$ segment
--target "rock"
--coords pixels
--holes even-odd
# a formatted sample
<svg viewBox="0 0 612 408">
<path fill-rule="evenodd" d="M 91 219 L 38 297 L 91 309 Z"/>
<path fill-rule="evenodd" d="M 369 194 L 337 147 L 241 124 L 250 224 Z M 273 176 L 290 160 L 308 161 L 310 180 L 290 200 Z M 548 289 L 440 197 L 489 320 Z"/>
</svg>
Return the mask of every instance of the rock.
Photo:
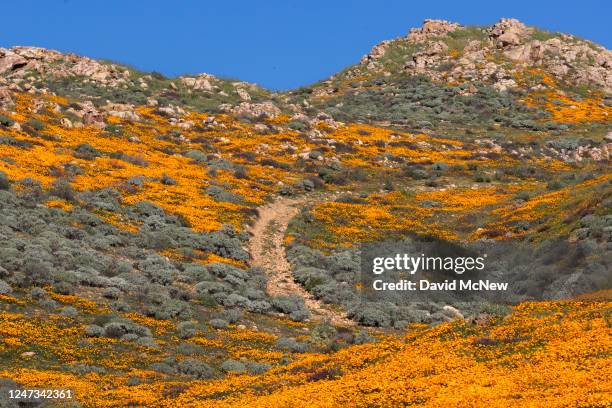
<svg viewBox="0 0 612 408">
<path fill-rule="evenodd" d="M 128 104 L 110 103 L 102 107 L 102 109 L 112 116 L 118 117 L 126 120 L 137 121 L 141 120 L 141 116 L 136 113 L 134 105 Z"/>
<path fill-rule="evenodd" d="M 553 63 L 553 64 L 549 66 L 549 72 L 558 77 L 563 77 L 567 75 L 570 69 L 571 68 L 564 63 L 560 62 L 558 63 Z"/>
<path fill-rule="evenodd" d="M 448 46 L 443 42 L 439 41 L 431 44 L 423 50 L 415 53 L 413 56 L 414 65 L 412 66 L 416 69 L 420 70 L 424 69 L 429 66 L 437 64 L 440 60 L 439 56 L 443 54 L 448 50 Z"/>
<path fill-rule="evenodd" d="M 449 305 L 445 305 L 443 308 L 443 312 L 444 311 L 456 318 L 463 319 L 464 319 L 464 317 L 459 310 L 454 307 Z"/>
<path fill-rule="evenodd" d="M 512 79 L 500 79 L 493 84 L 493 86 L 497 91 L 502 92 L 509 90 L 507 89 L 515 88 L 517 85 L 516 81 Z"/>
<path fill-rule="evenodd" d="M 129 76 L 129 71 L 114 64 L 102 63 L 92 59 L 71 54 L 63 54 L 53 50 L 35 47 L 14 47 L 10 49 L 0 49 L 0 73 L 5 73 L 9 70 L 15 71 L 15 75 L 20 75 L 34 71 L 42 75 L 56 77 L 83 76 L 94 82 L 99 82 L 114 87 L 124 83 Z"/>
<path fill-rule="evenodd" d="M 489 314 L 485 313 L 481 313 L 475 317 L 471 319 L 471 323 L 474 324 L 479 325 L 483 325 L 489 323 L 492 318 L 493 317 Z"/>
<path fill-rule="evenodd" d="M 31 357 L 35 355 L 36 355 L 36 353 L 31 351 L 27 351 L 29 352 L 25 352 L 21 353 L 22 358 L 23 357 L 27 357 L 25 358 Z"/>
<path fill-rule="evenodd" d="M 520 44 L 520 39 L 518 33 L 514 32 L 504 32 L 498 37 L 497 38 L 498 43 L 502 45 L 502 47 L 509 45 L 516 45 Z"/>
<path fill-rule="evenodd" d="M 265 134 L 269 132 L 270 130 L 268 126 L 264 124 L 256 124 L 253 126 L 253 130 L 258 133 L 261 134 Z"/>
<path fill-rule="evenodd" d="M 14 102 L 12 98 L 12 92 L 8 89 L 4 87 L 0 87 L 0 108 L 7 110 L 9 106 L 13 105 Z"/>
<path fill-rule="evenodd" d="M 504 47 L 510 45 L 516 45 L 520 44 L 521 38 L 528 34 L 531 30 L 518 20 L 509 18 L 502 18 L 499 22 L 493 25 L 487 30 L 490 38 L 497 41 L 498 46 Z"/>
<path fill-rule="evenodd" d="M 213 87 L 211 83 L 211 80 L 217 79 L 213 76 L 208 74 L 200 74 L 195 77 L 184 77 L 180 78 L 181 82 L 187 87 L 195 90 L 208 91 L 212 91 Z"/>
<path fill-rule="evenodd" d="M 244 101 L 250 101 L 251 99 L 251 97 L 247 90 L 241 87 L 237 87 L 236 90 L 236 92 L 240 98 L 241 99 Z"/>
<path fill-rule="evenodd" d="M 177 124 L 177 125 L 179 128 L 187 130 L 193 128 L 195 125 L 196 124 L 192 121 L 186 121 L 180 118 Z"/>
<path fill-rule="evenodd" d="M 467 54 L 477 52 L 481 50 L 482 50 L 482 45 L 481 41 L 475 40 L 470 40 L 466 45 L 463 50 L 464 54 Z"/>
<path fill-rule="evenodd" d="M 444 20 L 425 19 L 421 28 L 412 28 L 407 37 L 409 41 L 417 43 L 425 41 L 435 37 L 445 35 L 461 27 L 462 25 Z"/>
<path fill-rule="evenodd" d="M 0 280 L 0 295 L 12 294 L 12 287 L 7 283 L 3 280 Z"/>
<path fill-rule="evenodd" d="M 325 112 L 319 112 L 316 118 L 319 120 L 324 121 L 329 120 L 333 120 L 333 117 L 327 113 Z"/>
<path fill-rule="evenodd" d="M 540 62 L 544 56 L 545 48 L 540 41 L 534 40 L 522 46 L 518 47 L 505 51 L 505 55 L 512 60 L 519 62 L 527 63 L 532 64 L 536 64 Z"/>
<path fill-rule="evenodd" d="M 179 106 L 171 105 L 171 104 L 167 106 L 158 107 L 157 112 L 164 115 L 171 118 L 169 119 L 172 120 L 173 118 L 175 122 L 177 117 L 185 115 L 185 111 L 181 108 Z"/>
<path fill-rule="evenodd" d="M 387 49 L 391 41 L 386 40 L 376 45 L 371 49 L 370 53 L 362 57 L 360 61 L 361 64 L 366 64 L 372 61 L 380 58 L 384 56 Z"/>
<path fill-rule="evenodd" d="M 73 126 L 71 121 L 67 118 L 61 118 L 60 121 L 60 125 L 65 128 L 72 128 Z"/>
<path fill-rule="evenodd" d="M 274 118 L 280 115 L 281 111 L 272 101 L 268 101 L 266 102 L 258 103 L 242 102 L 239 106 L 234 106 L 226 104 L 221 105 L 219 108 L 223 111 L 234 114 L 234 115 L 248 117 L 253 119 L 262 117 L 265 118 Z"/>
<path fill-rule="evenodd" d="M 12 71 L 27 64 L 27 59 L 9 50 L 0 49 L 0 75 L 8 71 Z"/>
<path fill-rule="evenodd" d="M 100 128 L 104 128 L 104 115 L 95 108 L 92 102 L 86 100 L 86 102 L 76 104 L 81 107 L 81 116 L 84 124 Z"/>
</svg>

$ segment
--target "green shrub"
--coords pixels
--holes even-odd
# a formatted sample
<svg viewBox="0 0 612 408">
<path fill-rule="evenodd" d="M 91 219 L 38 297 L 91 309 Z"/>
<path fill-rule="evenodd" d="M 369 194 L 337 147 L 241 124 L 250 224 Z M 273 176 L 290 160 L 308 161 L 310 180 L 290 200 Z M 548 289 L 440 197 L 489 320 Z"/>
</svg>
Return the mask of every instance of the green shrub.
<svg viewBox="0 0 612 408">
<path fill-rule="evenodd" d="M 25 121 L 24 127 L 29 127 L 38 132 L 44 130 L 45 126 L 45 124 L 41 121 L 36 119 L 32 119 L 26 122 Z"/>
<path fill-rule="evenodd" d="M 12 126 L 15 122 L 14 120 L 4 115 L 0 115 L 0 125 L 7 127 L 8 127 Z"/>
<path fill-rule="evenodd" d="M 16 147 L 24 149 L 28 149 L 32 147 L 32 143 L 28 141 L 24 140 L 16 139 L 14 137 L 10 136 L 0 136 L 0 145 L 4 145 Z"/>
<path fill-rule="evenodd" d="M 209 379 L 214 376 L 214 372 L 212 368 L 207 364 L 201 361 L 193 359 L 187 359 L 179 362 L 177 368 L 180 373 L 194 377 L 198 379 Z"/>
<path fill-rule="evenodd" d="M 293 353 L 303 353 L 307 351 L 308 347 L 307 343 L 302 342 L 298 342 L 295 338 L 288 338 L 282 337 L 277 340 L 276 345 L 281 349 L 286 350 Z"/>
<path fill-rule="evenodd" d="M 248 370 L 247 369 L 246 365 L 242 362 L 237 360 L 226 360 L 221 364 L 221 368 L 224 372 L 231 373 L 244 373 Z"/>
<path fill-rule="evenodd" d="M 274 308 L 280 312 L 287 314 L 301 310 L 305 309 L 305 305 L 304 301 L 300 296 L 296 295 L 289 295 L 287 296 L 279 296 L 272 299 L 272 304 Z"/>
<path fill-rule="evenodd" d="M 52 184 L 51 194 L 55 196 L 63 199 L 69 201 L 73 201 L 75 198 L 75 192 L 72 187 L 69 181 L 65 179 L 62 178 L 55 180 Z"/>
<path fill-rule="evenodd" d="M 305 309 L 300 309 L 302 310 L 297 310 L 292 312 L 289 314 L 289 318 L 293 321 L 297 322 L 301 322 L 305 321 L 310 318 L 311 315 L 309 311 Z"/>
<path fill-rule="evenodd" d="M 117 319 L 119 320 L 112 321 L 103 326 L 104 332 L 104 336 L 112 338 L 120 338 L 127 334 L 133 334 L 139 337 L 151 337 L 151 332 L 147 327 L 139 325 L 129 320 L 125 319 Z"/>
<path fill-rule="evenodd" d="M 246 368 L 249 373 L 254 374 L 263 374 L 268 371 L 271 367 L 270 364 L 265 363 L 251 362 L 245 362 Z"/>
<path fill-rule="evenodd" d="M 293 120 L 287 125 L 290 129 L 298 131 L 304 131 L 308 129 L 309 125 L 306 123 L 302 121 L 298 120 Z"/>
<path fill-rule="evenodd" d="M 209 321 L 209 325 L 214 328 L 217 329 L 223 329 L 228 327 L 230 323 L 225 320 L 221 319 L 213 319 Z"/>
<path fill-rule="evenodd" d="M 89 337 L 100 337 L 104 335 L 104 329 L 97 325 L 92 325 L 94 324 L 86 326 L 85 331 L 85 335 Z"/>
<path fill-rule="evenodd" d="M 86 143 L 82 144 L 79 144 L 75 149 L 75 156 L 86 160 L 92 160 L 96 158 L 97 157 L 101 156 L 101 153 L 96 149 L 92 146 Z"/>
<path fill-rule="evenodd" d="M 8 190 L 10 187 L 10 182 L 5 172 L 0 171 L 0 190 Z"/>
<path fill-rule="evenodd" d="M 206 193 L 212 197 L 217 201 L 224 202 L 228 202 L 238 204 L 242 203 L 245 200 L 240 195 L 230 192 L 218 186 L 211 186 L 206 189 Z"/>
</svg>

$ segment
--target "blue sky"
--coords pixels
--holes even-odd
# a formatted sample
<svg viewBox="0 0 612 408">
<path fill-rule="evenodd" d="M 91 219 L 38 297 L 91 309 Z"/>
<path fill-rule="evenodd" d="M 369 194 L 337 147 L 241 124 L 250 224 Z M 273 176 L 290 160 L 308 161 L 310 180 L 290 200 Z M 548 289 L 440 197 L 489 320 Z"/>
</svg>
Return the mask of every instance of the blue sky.
<svg viewBox="0 0 612 408">
<path fill-rule="evenodd" d="M 35 45 L 129 64 L 145 71 L 158 71 L 170 76 L 201 72 L 251 81 L 273 89 L 286 89 L 315 82 L 355 62 L 375 44 L 383 40 L 406 34 L 409 28 L 419 26 L 424 18 L 442 18 L 466 24 L 490 25 L 502 17 L 515 17 L 526 23 L 552 31 L 568 32 L 595 41 L 611 49 L 612 37 L 609 22 L 612 12 L 612 2 L 583 0 L 570 2 L 529 0 L 497 1 L 469 1 L 319 0 L 202 1 L 58 0 L 18 0 L 2 4 L 2 25 L 0 29 L 0 46 Z"/>
</svg>

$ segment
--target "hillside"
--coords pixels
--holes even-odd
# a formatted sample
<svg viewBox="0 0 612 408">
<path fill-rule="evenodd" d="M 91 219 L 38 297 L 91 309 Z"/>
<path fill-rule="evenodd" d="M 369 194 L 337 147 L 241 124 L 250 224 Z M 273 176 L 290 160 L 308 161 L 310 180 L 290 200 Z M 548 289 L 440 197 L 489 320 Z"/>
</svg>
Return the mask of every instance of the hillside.
<svg viewBox="0 0 612 408">
<path fill-rule="evenodd" d="M 442 406 L 534 406 L 606 406 L 612 403 L 605 375 L 612 349 L 609 339 L 612 231 L 611 128 L 612 53 L 603 47 L 567 34 L 545 32 L 508 18 L 488 27 L 469 27 L 432 19 L 402 37 L 378 44 L 356 64 L 320 83 L 279 94 L 252 84 L 203 74 L 170 78 L 118 64 L 34 47 L 0 47 L 0 391 L 21 387 L 70 388 L 81 406 Z M 418 253 L 434 246 L 463 253 L 488 253 L 487 277 L 504 277 L 513 289 L 502 296 L 414 295 L 369 299 L 363 288 L 359 253 L 365 246 L 393 239 Z M 18 406 L 15 401 L 0 398 L 0 406 Z"/>
<path fill-rule="evenodd" d="M 411 29 L 408 35 L 377 44 L 358 64 L 351 66 L 329 79 L 291 93 L 298 100 L 305 98 L 312 105 L 346 119 L 385 122 L 415 127 L 425 127 L 449 122 L 455 125 L 470 126 L 495 124 L 517 129 L 556 130 L 555 122 L 565 122 L 571 117 L 577 121 L 593 121 L 606 115 L 612 83 L 612 53 L 601 46 L 566 34 L 546 32 L 523 24 L 515 19 L 503 19 L 489 27 L 467 27 L 441 20 L 426 20 L 421 28 Z M 587 117 L 569 110 L 584 104 L 591 106 Z"/>
</svg>

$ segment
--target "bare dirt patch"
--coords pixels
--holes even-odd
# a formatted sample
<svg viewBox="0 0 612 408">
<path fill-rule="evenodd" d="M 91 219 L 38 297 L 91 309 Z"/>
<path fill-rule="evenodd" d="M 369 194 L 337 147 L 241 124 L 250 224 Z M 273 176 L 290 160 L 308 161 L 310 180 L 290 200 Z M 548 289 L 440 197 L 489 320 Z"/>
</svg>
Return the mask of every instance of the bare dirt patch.
<svg viewBox="0 0 612 408">
<path fill-rule="evenodd" d="M 288 295 L 293 294 L 302 297 L 315 320 L 326 320 L 337 326 L 351 326 L 355 323 L 347 318 L 343 311 L 336 310 L 316 299 L 298 283 L 293 278 L 290 264 L 287 260 L 285 255 L 284 238 L 287 227 L 292 218 L 298 214 L 299 208 L 307 203 L 308 198 L 282 198 L 259 208 L 259 216 L 250 230 L 252 236 L 249 243 L 249 249 L 251 256 L 251 265 L 263 268 L 266 272 L 268 277 L 267 292 L 272 296 Z"/>
</svg>

